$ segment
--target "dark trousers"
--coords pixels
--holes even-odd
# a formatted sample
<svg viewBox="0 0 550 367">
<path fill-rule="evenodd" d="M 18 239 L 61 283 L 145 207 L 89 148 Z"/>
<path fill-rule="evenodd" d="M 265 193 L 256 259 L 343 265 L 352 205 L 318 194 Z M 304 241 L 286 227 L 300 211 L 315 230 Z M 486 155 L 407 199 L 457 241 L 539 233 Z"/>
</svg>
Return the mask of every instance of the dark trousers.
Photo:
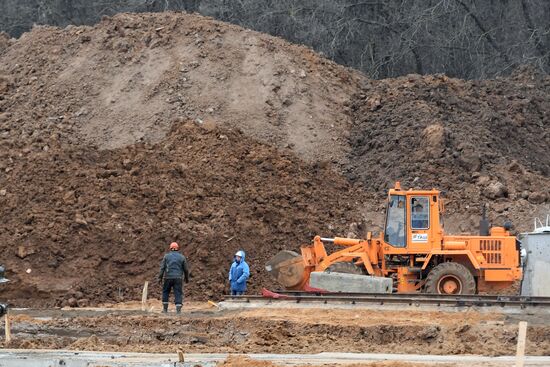
<svg viewBox="0 0 550 367">
<path fill-rule="evenodd" d="M 163 284 L 162 301 L 164 304 L 168 304 L 171 290 L 173 289 L 174 294 L 175 298 L 175 305 L 182 305 L 183 299 L 183 292 L 182 279 L 180 278 L 178 279 L 165 279 Z"/>
<path fill-rule="evenodd" d="M 242 291 L 239 291 L 231 290 L 231 295 L 243 295 L 244 293 L 244 291 L 240 292 Z"/>
</svg>

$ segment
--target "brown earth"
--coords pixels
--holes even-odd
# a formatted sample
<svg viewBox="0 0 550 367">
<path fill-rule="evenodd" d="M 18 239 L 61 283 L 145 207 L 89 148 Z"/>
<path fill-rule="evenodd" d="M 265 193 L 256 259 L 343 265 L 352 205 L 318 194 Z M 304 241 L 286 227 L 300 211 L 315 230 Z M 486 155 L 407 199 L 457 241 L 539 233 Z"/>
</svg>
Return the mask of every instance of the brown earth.
<svg viewBox="0 0 550 367">
<path fill-rule="evenodd" d="M 252 265 L 250 291 L 255 292 L 272 284 L 262 265 L 280 249 L 292 248 L 321 231 L 346 232 L 359 214 L 355 211 L 363 195 L 326 167 L 307 165 L 292 155 L 252 140 L 235 131 L 225 130 L 189 122 L 175 125 L 169 136 L 160 143 L 152 145 L 144 143 L 111 150 L 76 148 L 61 142 L 58 137 L 17 142 L 2 146 L 0 153 L 8 173 L 1 176 L 0 185 L 5 191 L 0 198 L 0 239 L 4 263 L 12 280 L 3 291 L 3 297 L 25 304 L 40 306 L 61 305 L 78 301 L 80 306 L 92 303 L 138 298 L 145 280 L 152 281 L 167 244 L 173 241 L 181 242 L 183 253 L 190 259 L 192 279 L 185 292 L 193 298 L 206 299 L 224 294 L 228 269 L 233 255 L 240 247 L 246 251 Z M 151 289 L 155 297 L 159 290 L 156 284 Z"/>
<path fill-rule="evenodd" d="M 427 76 L 411 75 L 399 78 L 368 82 L 354 104 L 355 123 L 351 131 L 351 156 L 346 175 L 351 181 L 360 183 L 368 192 L 381 192 L 400 180 L 405 187 L 428 188 L 434 187 L 445 191 L 447 214 L 460 223 L 456 229 L 465 232 L 476 228 L 483 204 L 489 204 L 488 213 L 495 223 L 500 225 L 510 219 L 519 231 L 532 230 L 532 220 L 535 216 L 544 217 L 550 210 L 550 160 L 547 155 L 550 144 L 550 76 L 538 74 L 525 67 L 508 78 L 480 81 L 464 81 L 440 75 Z"/>
<path fill-rule="evenodd" d="M 530 230 L 533 217 L 550 211 L 549 145 L 550 77 L 520 69 L 513 77 L 488 81 L 465 81 L 438 76 L 413 76 L 371 82 L 359 73 L 327 61 L 303 46 L 196 15 L 164 13 L 156 14 L 120 14 L 93 27 L 36 27 L 16 41 L 0 35 L 0 249 L 12 281 L 2 296 L 21 305 L 80 305 L 139 298 L 142 282 L 152 279 L 167 243 L 180 240 L 194 270 L 187 294 L 194 298 L 213 298 L 224 292 L 226 274 L 233 251 L 242 247 L 248 252 L 252 267 L 251 292 L 274 285 L 262 269 L 266 260 L 281 248 L 296 249 L 315 234 L 360 236 L 368 229 L 378 230 L 383 220 L 383 189 L 398 179 L 407 187 L 432 186 L 447 190 L 447 230 L 474 232 L 482 203 L 490 203 L 490 217 L 497 225 L 511 218 L 519 231 Z M 152 296 L 158 296 L 158 287 L 152 286 Z"/>
<path fill-rule="evenodd" d="M 37 27 L 24 35 L 0 54 L 0 78 L 10 83 L 0 103 L 0 111 L 5 111 L 3 129 L 5 138 L 24 138 L 28 135 L 48 136 L 54 131 L 72 142 L 95 145 L 102 149 L 118 148 L 141 141 L 157 142 L 165 136 L 174 120 L 180 118 L 214 122 L 232 127 L 237 126 L 250 135 L 280 148 L 289 147 L 307 161 L 327 161 L 343 159 L 347 145 L 345 137 L 351 120 L 344 108 L 364 78 L 361 74 L 322 58 L 306 47 L 292 45 L 280 39 L 196 15 L 176 13 L 151 14 L 121 14 L 104 20 L 94 27 L 69 27 L 63 30 L 52 27 Z"/>
<path fill-rule="evenodd" d="M 450 354 L 513 355 L 516 349 L 517 321 L 497 312 L 481 313 L 475 311 L 455 312 L 417 310 L 317 309 L 287 309 L 213 310 L 186 304 L 183 317 L 167 316 L 156 313 L 123 314 L 119 310 L 86 315 L 90 311 L 84 310 L 49 313 L 52 318 L 47 320 L 31 313 L 15 315 L 13 321 L 13 341 L 8 347 L 13 348 L 43 348 L 108 351 L 160 352 L 171 353 L 178 349 L 191 353 L 296 353 L 351 352 L 377 353 Z M 529 321 L 526 355 L 548 355 L 550 351 L 550 326 L 547 318 L 522 315 L 522 319 Z M 155 304 L 156 311 L 161 307 Z"/>
</svg>

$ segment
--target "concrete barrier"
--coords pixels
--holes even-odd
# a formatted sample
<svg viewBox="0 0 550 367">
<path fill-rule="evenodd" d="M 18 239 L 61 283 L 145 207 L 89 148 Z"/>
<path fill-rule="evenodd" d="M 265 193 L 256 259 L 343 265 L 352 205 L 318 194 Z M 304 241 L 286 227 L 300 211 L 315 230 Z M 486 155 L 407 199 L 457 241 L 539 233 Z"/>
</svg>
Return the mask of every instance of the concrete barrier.
<svg viewBox="0 0 550 367">
<path fill-rule="evenodd" d="M 530 296 L 541 296 L 550 297 L 550 232 L 539 231 L 537 232 L 525 233 L 520 235 L 523 249 L 526 251 L 526 256 L 523 260 L 523 279 L 521 289 L 521 295 Z"/>
<path fill-rule="evenodd" d="M 362 275 L 351 274 L 332 272 L 312 272 L 310 276 L 310 286 L 328 291 L 335 292 L 364 293 L 392 293 L 393 282 L 391 278 L 377 277 Z"/>
</svg>

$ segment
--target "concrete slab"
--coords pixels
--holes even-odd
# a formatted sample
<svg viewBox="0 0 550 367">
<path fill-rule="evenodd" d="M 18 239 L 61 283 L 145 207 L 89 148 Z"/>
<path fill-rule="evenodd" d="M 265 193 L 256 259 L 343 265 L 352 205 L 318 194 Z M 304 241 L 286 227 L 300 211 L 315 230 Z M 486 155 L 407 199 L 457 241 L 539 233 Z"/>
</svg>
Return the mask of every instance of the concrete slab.
<svg viewBox="0 0 550 367">
<path fill-rule="evenodd" d="M 365 293 L 391 293 L 392 291 L 393 282 L 391 278 L 377 277 L 362 275 L 351 274 L 332 272 L 312 272 L 310 275 L 310 286 L 312 287 L 334 292 Z"/>
<path fill-rule="evenodd" d="M 517 316 L 520 321 L 527 317 L 538 317 L 550 320 L 550 308 L 542 307 L 523 308 L 519 307 L 508 307 L 494 306 L 490 307 L 464 306 L 459 307 L 447 305 L 431 305 L 418 303 L 406 304 L 393 304 L 389 303 L 381 304 L 377 301 L 369 302 L 352 303 L 348 302 L 336 302 L 324 303 L 322 300 L 316 301 L 299 302 L 286 300 L 275 300 L 268 298 L 263 299 L 244 300 L 229 300 L 218 303 L 222 310 L 233 310 L 261 308 L 286 309 L 363 309 L 377 311 L 383 310 L 388 311 L 411 311 L 434 312 L 440 311 L 449 312 L 455 312 L 459 313 L 464 312 L 496 313 L 513 316 Z"/>
</svg>

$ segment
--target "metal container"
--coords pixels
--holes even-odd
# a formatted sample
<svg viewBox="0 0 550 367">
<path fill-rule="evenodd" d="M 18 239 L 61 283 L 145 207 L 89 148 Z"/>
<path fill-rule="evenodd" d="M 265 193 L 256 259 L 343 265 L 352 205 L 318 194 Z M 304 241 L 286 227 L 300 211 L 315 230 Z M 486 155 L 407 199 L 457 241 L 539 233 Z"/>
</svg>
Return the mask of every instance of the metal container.
<svg viewBox="0 0 550 367">
<path fill-rule="evenodd" d="M 521 295 L 530 296 L 546 296 L 550 297 L 550 214 L 546 219 L 546 225 L 543 225 L 540 220 L 535 220 L 535 228 L 533 232 L 521 234 L 519 237 L 521 241 L 523 266 L 523 278 L 521 286 Z"/>
</svg>

